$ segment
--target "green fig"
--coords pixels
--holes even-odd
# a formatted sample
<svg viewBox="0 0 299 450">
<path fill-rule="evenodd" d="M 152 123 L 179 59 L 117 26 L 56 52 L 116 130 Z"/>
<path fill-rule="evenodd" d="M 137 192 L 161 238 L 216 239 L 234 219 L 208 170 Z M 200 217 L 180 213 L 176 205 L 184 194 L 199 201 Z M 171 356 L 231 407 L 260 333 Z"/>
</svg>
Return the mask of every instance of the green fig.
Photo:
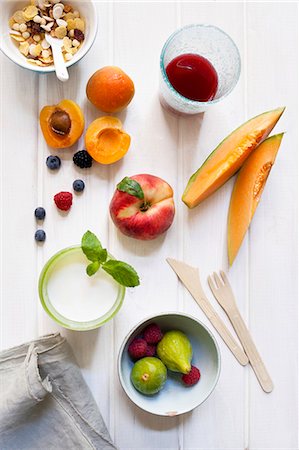
<svg viewBox="0 0 299 450">
<path fill-rule="evenodd" d="M 147 395 L 151 395 L 156 393 L 160 391 L 163 387 L 166 381 L 167 377 L 167 370 L 165 366 L 161 360 L 155 357 L 144 357 L 136 362 L 133 367 L 131 373 L 131 380 L 135 388 L 140 392 Z"/>
<path fill-rule="evenodd" d="M 189 373 L 191 369 L 192 347 L 190 342 L 186 335 L 182 332 L 177 330 L 173 330 L 165 333 L 162 339 L 157 346 L 157 355 L 170 371 L 179 372 L 185 374 Z"/>
</svg>

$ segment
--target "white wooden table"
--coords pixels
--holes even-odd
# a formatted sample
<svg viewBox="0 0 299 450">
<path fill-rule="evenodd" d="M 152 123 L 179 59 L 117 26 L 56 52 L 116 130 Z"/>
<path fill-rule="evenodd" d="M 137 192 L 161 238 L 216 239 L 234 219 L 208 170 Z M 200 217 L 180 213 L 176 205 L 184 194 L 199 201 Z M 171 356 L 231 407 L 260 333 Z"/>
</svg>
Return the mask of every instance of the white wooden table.
<svg viewBox="0 0 299 450">
<path fill-rule="evenodd" d="M 40 76 L 17 67 L 1 54 L 1 220 L 2 243 L 1 292 L 1 347 L 6 348 L 59 329 L 68 338 L 112 436 L 121 450 L 167 449 L 172 450 L 293 450 L 298 449 L 297 420 L 298 381 L 297 364 L 297 182 L 297 4 L 278 2 L 231 3 L 212 1 L 208 2 L 98 2 L 99 32 L 95 45 L 83 61 L 70 70 L 70 81 L 63 85 L 53 76 Z M 274 131 L 287 131 L 251 227 L 235 263 L 229 274 L 239 304 L 276 386 L 271 395 L 263 393 L 251 369 L 238 364 L 215 332 L 222 356 L 222 372 L 216 391 L 203 405 L 191 413 L 177 418 L 161 418 L 147 414 L 130 403 L 119 385 L 116 368 L 118 350 L 123 338 L 136 323 L 147 316 L 162 311 L 176 310 L 188 312 L 210 325 L 164 260 L 168 256 L 177 257 L 199 266 L 204 281 L 209 273 L 220 268 L 227 270 L 226 241 L 227 212 L 233 179 L 195 210 L 189 211 L 179 198 L 189 177 L 221 139 L 245 120 L 259 113 L 283 105 L 288 107 Z M 42 311 L 37 294 L 37 279 L 44 262 L 59 249 L 78 242 L 87 228 L 96 232 L 114 255 L 131 263 L 141 275 L 141 286 L 127 292 L 125 303 L 115 320 L 94 332 L 78 333 L 61 329 Z M 90 75 L 97 69 L 108 64 L 118 65 L 130 74 L 136 85 L 136 95 L 129 108 L 119 115 L 132 138 L 131 148 L 124 160 L 109 167 L 96 165 L 85 173 L 73 165 L 71 151 L 59 151 L 63 163 L 59 173 L 49 173 L 44 161 L 50 153 L 39 130 L 38 115 L 42 106 L 67 98 L 77 101 L 83 108 L 87 124 L 100 115 L 85 98 L 85 85 Z M 162 110 L 158 101 L 159 55 L 164 41 L 177 27 L 195 22 L 215 24 L 229 33 L 238 45 L 242 59 L 241 79 L 231 95 L 200 118 L 178 119 Z M 174 224 L 166 235 L 152 242 L 141 242 L 120 235 L 109 218 L 108 205 L 116 184 L 123 176 L 149 172 L 165 179 L 174 187 L 177 209 Z M 76 198 L 68 217 L 60 215 L 53 202 L 53 195 L 61 190 L 71 190 L 72 180 L 82 177 L 86 183 L 84 195 Z M 37 246 L 34 240 L 36 226 L 33 211 L 40 204 L 48 210 L 44 227 L 48 238 L 43 246 Z M 222 316 L 222 312 L 210 295 L 211 300 Z M 84 148 L 82 138 L 77 149 Z"/>
</svg>

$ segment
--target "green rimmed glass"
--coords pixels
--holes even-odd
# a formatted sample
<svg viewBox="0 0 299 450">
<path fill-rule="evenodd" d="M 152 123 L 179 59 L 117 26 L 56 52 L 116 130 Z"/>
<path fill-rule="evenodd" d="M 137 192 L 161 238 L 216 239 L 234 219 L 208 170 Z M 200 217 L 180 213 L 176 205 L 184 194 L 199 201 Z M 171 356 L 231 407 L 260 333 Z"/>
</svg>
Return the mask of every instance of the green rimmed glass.
<svg viewBox="0 0 299 450">
<path fill-rule="evenodd" d="M 48 283 L 57 263 L 61 261 L 65 256 L 70 256 L 73 252 L 74 256 L 82 252 L 81 246 L 73 246 L 64 249 L 53 255 L 47 262 L 43 268 L 40 275 L 38 285 L 38 290 L 41 303 L 45 311 L 52 319 L 65 328 L 78 331 L 86 331 L 98 328 L 113 318 L 122 306 L 125 295 L 125 287 L 118 284 L 118 291 L 116 299 L 112 307 L 103 315 L 93 320 L 81 322 L 68 319 L 57 311 L 52 304 L 48 294 Z M 110 259 L 114 259 L 113 255 L 108 254 Z"/>
</svg>

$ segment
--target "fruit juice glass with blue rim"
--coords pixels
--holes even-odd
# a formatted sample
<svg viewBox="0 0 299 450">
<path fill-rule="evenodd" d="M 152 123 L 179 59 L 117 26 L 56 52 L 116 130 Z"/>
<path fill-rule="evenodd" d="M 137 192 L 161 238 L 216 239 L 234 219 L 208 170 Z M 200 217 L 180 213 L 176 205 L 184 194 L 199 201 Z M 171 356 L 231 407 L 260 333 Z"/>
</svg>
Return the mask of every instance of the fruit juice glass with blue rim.
<svg viewBox="0 0 299 450">
<path fill-rule="evenodd" d="M 241 66 L 240 55 L 237 47 L 233 40 L 223 30 L 211 25 L 196 24 L 186 26 L 174 32 L 169 38 L 164 45 L 160 57 L 160 87 L 159 94 L 161 105 L 168 110 L 178 115 L 187 116 L 202 113 L 215 104 L 227 96 L 235 86 L 239 78 Z M 187 54 L 198 55 L 204 58 L 212 65 L 216 72 L 218 77 L 218 84 L 216 93 L 213 99 L 206 101 L 196 101 L 186 97 L 181 94 L 174 88 L 169 79 L 167 73 L 167 66 L 178 56 Z"/>
</svg>

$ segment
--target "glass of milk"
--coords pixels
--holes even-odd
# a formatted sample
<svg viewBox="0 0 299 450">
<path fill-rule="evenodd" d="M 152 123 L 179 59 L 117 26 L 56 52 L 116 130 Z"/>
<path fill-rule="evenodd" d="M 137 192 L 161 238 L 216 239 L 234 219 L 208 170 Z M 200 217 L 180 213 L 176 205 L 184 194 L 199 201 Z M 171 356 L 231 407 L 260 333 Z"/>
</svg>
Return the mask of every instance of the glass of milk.
<svg viewBox="0 0 299 450">
<path fill-rule="evenodd" d="M 125 287 L 117 283 L 111 276 L 101 269 L 94 275 L 90 277 L 86 274 L 86 267 L 89 263 L 80 246 L 65 248 L 53 256 L 45 265 L 41 273 L 39 280 L 39 295 L 43 307 L 50 317 L 63 327 L 74 330 L 85 331 L 97 328 L 114 317 L 120 308 L 124 300 L 125 292 Z"/>
</svg>

